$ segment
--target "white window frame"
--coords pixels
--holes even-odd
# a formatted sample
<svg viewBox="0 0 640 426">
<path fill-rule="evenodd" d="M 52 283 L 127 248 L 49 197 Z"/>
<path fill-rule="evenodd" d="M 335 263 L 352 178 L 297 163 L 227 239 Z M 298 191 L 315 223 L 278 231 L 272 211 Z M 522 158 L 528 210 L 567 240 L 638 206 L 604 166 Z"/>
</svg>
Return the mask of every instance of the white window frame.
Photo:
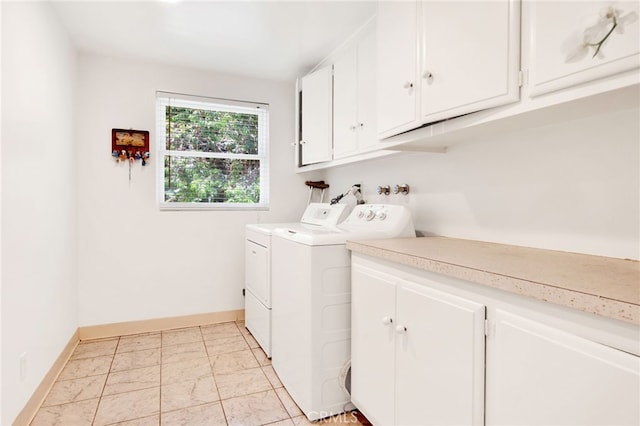
<svg viewBox="0 0 640 426">
<path fill-rule="evenodd" d="M 172 93 L 157 91 L 156 96 L 156 136 L 157 192 L 157 199 L 160 210 L 269 210 L 269 104 Z M 260 199 L 258 203 L 203 203 L 165 202 L 165 187 L 164 164 L 166 156 L 183 157 L 214 158 L 260 160 Z M 198 151 L 174 151 L 166 149 L 166 109 L 168 105 L 190 108 L 256 114 L 258 118 L 258 154 L 213 153 Z"/>
</svg>

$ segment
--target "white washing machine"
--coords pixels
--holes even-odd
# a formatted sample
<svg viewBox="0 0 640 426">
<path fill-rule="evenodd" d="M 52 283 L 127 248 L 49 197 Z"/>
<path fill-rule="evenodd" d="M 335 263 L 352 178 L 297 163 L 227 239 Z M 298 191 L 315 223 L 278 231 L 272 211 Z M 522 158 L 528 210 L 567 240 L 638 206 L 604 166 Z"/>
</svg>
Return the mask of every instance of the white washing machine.
<svg viewBox="0 0 640 426">
<path fill-rule="evenodd" d="M 350 401 L 349 396 L 342 387 L 340 381 L 341 370 L 350 357 L 351 277 L 350 254 L 345 246 L 346 240 L 358 240 L 409 237 L 415 237 L 415 231 L 410 213 L 406 207 L 397 205 L 357 205 L 345 221 L 333 228 L 309 229 L 298 224 L 274 229 L 271 242 L 272 266 L 272 364 L 283 384 L 297 404 L 311 421 L 344 412 Z"/>
<path fill-rule="evenodd" d="M 265 352 L 267 356 L 271 358 L 271 332 L 272 312 L 271 289 L 271 236 L 274 229 L 281 227 L 288 227 L 303 224 L 311 230 L 328 227 L 333 227 L 346 217 L 346 205 L 330 205 L 326 203 L 312 203 L 307 206 L 300 223 L 287 223 L 253 224 L 246 225 L 245 248 L 245 325 Z"/>
</svg>

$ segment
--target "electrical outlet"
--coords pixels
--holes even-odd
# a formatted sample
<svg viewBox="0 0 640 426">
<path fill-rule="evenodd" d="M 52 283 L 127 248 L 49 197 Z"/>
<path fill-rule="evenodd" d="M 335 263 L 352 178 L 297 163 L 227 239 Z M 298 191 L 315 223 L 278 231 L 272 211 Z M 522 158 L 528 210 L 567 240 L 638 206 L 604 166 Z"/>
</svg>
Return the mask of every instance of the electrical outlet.
<svg viewBox="0 0 640 426">
<path fill-rule="evenodd" d="M 20 355 L 20 379 L 21 381 L 25 381 L 27 374 L 27 352 L 25 352 Z"/>
</svg>

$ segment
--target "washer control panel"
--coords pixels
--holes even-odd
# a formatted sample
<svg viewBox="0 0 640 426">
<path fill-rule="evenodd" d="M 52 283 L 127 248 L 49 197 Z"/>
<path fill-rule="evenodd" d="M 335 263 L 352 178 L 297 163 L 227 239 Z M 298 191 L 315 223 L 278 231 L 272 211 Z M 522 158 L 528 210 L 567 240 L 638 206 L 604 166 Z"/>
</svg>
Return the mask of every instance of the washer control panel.
<svg viewBox="0 0 640 426">
<path fill-rule="evenodd" d="M 356 218 L 361 220 L 370 221 L 376 219 L 381 221 L 386 219 L 388 215 L 388 208 L 384 205 L 363 205 L 361 206 L 357 206 L 352 214 L 355 213 Z M 357 208 L 359 207 L 365 207 L 363 208 Z"/>
<path fill-rule="evenodd" d="M 356 205 L 347 219 L 338 226 L 341 229 L 347 231 L 379 231 L 383 232 L 388 231 L 392 233 L 397 232 L 404 234 L 401 230 L 405 228 L 409 229 L 406 233 L 415 236 L 415 232 L 412 232 L 413 226 L 410 213 L 407 207 L 402 205 L 382 204 L 365 204 L 361 205 Z"/>
</svg>

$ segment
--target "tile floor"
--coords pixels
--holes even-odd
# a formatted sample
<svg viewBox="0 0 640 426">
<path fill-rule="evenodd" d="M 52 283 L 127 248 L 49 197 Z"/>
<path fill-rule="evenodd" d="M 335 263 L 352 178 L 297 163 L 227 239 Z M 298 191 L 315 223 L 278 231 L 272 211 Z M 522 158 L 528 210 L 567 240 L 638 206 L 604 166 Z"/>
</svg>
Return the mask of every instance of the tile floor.
<svg viewBox="0 0 640 426">
<path fill-rule="evenodd" d="M 32 422 L 31 426 L 134 425 L 186 425 L 191 426 L 208 425 L 299 425 L 310 424 L 282 385 L 268 359 L 242 323 L 227 323 L 81 342 L 64 368 Z M 360 424 L 352 414 L 343 414 L 321 422 Z"/>
</svg>

